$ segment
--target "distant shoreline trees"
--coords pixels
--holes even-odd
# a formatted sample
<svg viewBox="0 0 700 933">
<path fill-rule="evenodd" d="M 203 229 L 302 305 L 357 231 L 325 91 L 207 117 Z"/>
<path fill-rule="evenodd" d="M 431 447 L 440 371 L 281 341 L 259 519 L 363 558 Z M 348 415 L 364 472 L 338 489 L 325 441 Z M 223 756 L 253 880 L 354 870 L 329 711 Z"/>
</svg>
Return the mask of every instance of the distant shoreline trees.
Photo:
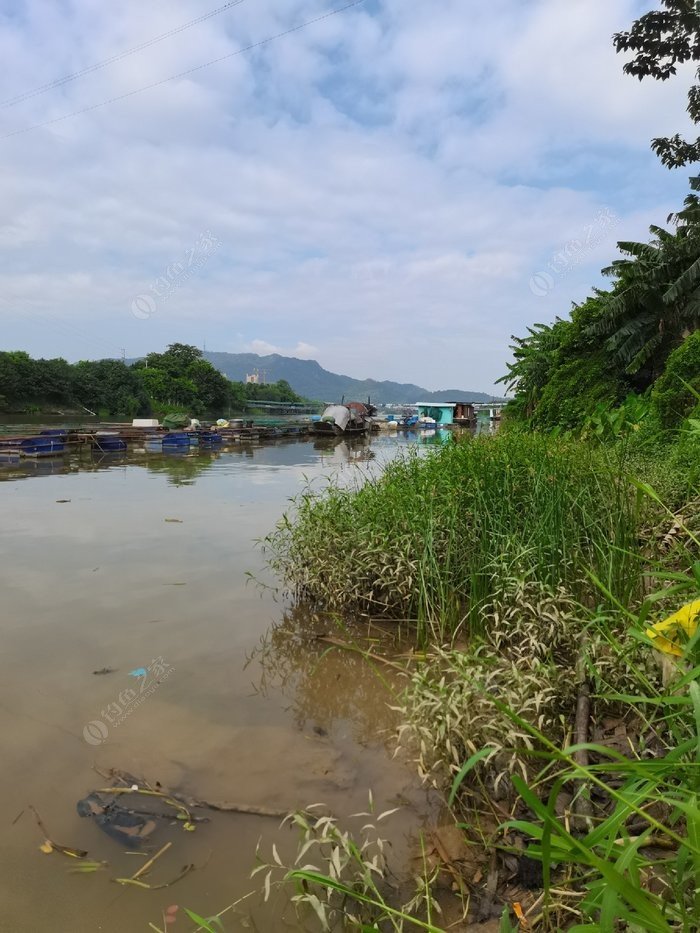
<svg viewBox="0 0 700 933">
<path fill-rule="evenodd" d="M 57 407 L 78 408 L 100 414 L 136 416 L 177 407 L 198 415 L 242 409 L 252 400 L 302 403 L 307 400 L 296 394 L 285 380 L 268 385 L 248 384 L 230 381 L 202 357 L 201 351 L 192 346 L 174 342 L 164 353 L 152 353 L 130 366 L 118 360 L 81 361 L 72 365 L 63 359 L 33 359 L 24 351 L 0 351 L 0 412 L 38 412 Z"/>
</svg>

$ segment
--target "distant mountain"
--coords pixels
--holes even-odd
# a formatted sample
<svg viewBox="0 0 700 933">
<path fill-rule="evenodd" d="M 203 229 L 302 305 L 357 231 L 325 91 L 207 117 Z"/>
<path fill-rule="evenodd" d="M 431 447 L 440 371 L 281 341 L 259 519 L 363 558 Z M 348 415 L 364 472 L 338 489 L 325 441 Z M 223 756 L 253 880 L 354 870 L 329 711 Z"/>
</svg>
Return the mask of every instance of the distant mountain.
<svg viewBox="0 0 700 933">
<path fill-rule="evenodd" d="M 382 404 L 389 403 L 408 404 L 420 401 L 443 402 L 455 401 L 488 402 L 494 398 L 491 394 L 471 390 L 453 389 L 431 392 L 419 386 L 388 381 L 360 380 L 327 371 L 314 360 L 305 360 L 273 354 L 265 356 L 249 353 L 206 352 L 203 356 L 230 379 L 236 381 L 244 381 L 247 375 L 257 369 L 262 374 L 264 370 L 266 382 L 274 382 L 285 379 L 297 393 L 311 399 L 326 402 L 335 402 L 343 399 L 364 401 L 369 396 L 373 403 Z"/>
</svg>

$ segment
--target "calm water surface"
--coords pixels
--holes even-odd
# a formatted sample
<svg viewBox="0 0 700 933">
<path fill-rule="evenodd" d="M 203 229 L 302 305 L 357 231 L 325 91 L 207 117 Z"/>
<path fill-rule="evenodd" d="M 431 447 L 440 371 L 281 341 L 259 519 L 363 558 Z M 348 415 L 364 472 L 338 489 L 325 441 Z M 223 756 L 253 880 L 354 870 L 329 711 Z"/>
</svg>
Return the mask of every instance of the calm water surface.
<svg viewBox="0 0 700 933">
<path fill-rule="evenodd" d="M 392 728 L 386 688 L 356 654 L 327 652 L 311 636 L 325 624 L 287 606 L 275 592 L 250 583 L 248 573 L 266 581 L 264 560 L 254 541 L 269 532 L 304 484 L 336 475 L 350 483 L 395 455 L 409 442 L 399 434 L 357 444 L 316 445 L 308 441 L 237 447 L 215 454 L 54 459 L 0 468 L 0 732 L 1 740 L 0 931 L 146 932 L 169 905 L 181 904 L 208 916 L 256 887 L 249 879 L 259 838 L 264 852 L 293 845 L 293 833 L 278 829 L 279 820 L 239 814 L 196 812 L 213 818 L 190 833 L 164 826 L 152 841 L 154 849 L 174 841 L 148 878 L 154 885 L 172 880 L 188 862 L 198 868 L 171 888 L 155 891 L 115 885 L 110 878 L 133 874 L 142 862 L 76 813 L 75 802 L 106 782 L 93 769 L 118 768 L 200 798 L 288 810 L 320 801 L 341 817 L 365 808 L 370 787 L 380 808 L 403 804 L 389 831 L 401 862 L 426 804 L 410 768 L 387 755 L 385 730 Z M 37 808 L 54 841 L 88 850 L 91 859 L 108 861 L 107 870 L 93 874 L 70 873 L 76 862 L 62 855 L 39 852 L 42 836 L 27 805 Z M 280 897 L 268 906 L 247 900 L 254 929 L 270 931 L 298 928 L 282 918 Z M 144 701 L 118 725 L 111 724 L 121 692 L 146 685 Z M 160 659 L 172 672 L 158 684 L 155 675 L 130 675 Z M 85 725 L 102 722 L 91 744 L 85 740 Z M 194 927 L 181 916 L 169 929 L 182 933 Z M 243 929 L 242 920 L 228 913 L 226 930 Z M 106 667 L 117 671 L 101 677 L 92 673 Z"/>
</svg>

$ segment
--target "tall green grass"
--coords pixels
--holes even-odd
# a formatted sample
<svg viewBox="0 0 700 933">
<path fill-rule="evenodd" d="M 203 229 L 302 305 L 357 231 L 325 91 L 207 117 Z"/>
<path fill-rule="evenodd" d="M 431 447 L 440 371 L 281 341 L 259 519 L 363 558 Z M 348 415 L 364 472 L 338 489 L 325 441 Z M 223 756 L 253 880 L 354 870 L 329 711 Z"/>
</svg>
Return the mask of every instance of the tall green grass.
<svg viewBox="0 0 700 933">
<path fill-rule="evenodd" d="M 650 460 L 629 442 L 612 444 L 508 431 L 498 436 L 453 444 L 422 459 L 415 455 L 390 465 L 381 477 L 354 491 L 331 487 L 321 496 L 305 494 L 266 542 L 271 562 L 296 594 L 335 612 L 387 617 L 414 625 L 420 641 L 446 643 L 464 628 L 471 636 L 466 650 L 438 647 L 414 673 L 402 701 L 405 735 L 417 748 L 419 770 L 441 787 L 466 833 L 477 825 L 477 808 L 499 795 L 513 813 L 490 842 L 502 848 L 504 835 L 529 842 L 527 854 L 543 863 L 544 889 L 530 923 L 538 929 L 700 931 L 700 632 L 688 643 L 671 685 L 666 686 L 645 627 L 697 596 L 700 585 L 699 501 L 667 452 Z M 595 728 L 608 717 L 618 722 L 626 743 L 619 749 L 595 739 Z M 588 741 L 575 745 L 582 684 L 590 700 Z M 562 790 L 572 802 L 561 813 Z M 665 485 L 662 494 L 652 487 L 659 476 Z M 501 929 L 512 929 L 506 908 Z"/>
<path fill-rule="evenodd" d="M 422 641 L 450 638 L 465 620 L 473 631 L 479 629 L 482 607 L 495 598 L 501 575 L 531 577 L 554 588 L 563 586 L 581 602 L 601 599 L 587 576 L 591 571 L 604 582 L 614 598 L 625 603 L 641 595 L 642 577 L 638 562 L 632 558 L 647 504 L 625 481 L 620 467 L 599 447 L 579 441 L 508 432 L 499 436 L 454 443 L 423 458 L 413 454 L 388 465 L 382 476 L 357 489 L 330 488 L 321 495 L 305 494 L 265 542 L 271 565 L 285 578 L 292 592 L 329 610 L 412 622 Z"/>
</svg>

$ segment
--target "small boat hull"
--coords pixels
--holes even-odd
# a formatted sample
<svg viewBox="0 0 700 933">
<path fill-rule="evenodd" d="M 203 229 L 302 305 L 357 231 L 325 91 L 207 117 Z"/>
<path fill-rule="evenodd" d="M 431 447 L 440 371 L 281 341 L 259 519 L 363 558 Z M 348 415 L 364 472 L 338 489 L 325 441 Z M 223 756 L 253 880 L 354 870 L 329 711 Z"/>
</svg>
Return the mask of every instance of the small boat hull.
<svg viewBox="0 0 700 933">
<path fill-rule="evenodd" d="M 311 430 L 314 435 L 332 437 L 341 436 L 344 432 L 339 426 L 332 422 L 321 421 L 312 423 Z"/>
</svg>

